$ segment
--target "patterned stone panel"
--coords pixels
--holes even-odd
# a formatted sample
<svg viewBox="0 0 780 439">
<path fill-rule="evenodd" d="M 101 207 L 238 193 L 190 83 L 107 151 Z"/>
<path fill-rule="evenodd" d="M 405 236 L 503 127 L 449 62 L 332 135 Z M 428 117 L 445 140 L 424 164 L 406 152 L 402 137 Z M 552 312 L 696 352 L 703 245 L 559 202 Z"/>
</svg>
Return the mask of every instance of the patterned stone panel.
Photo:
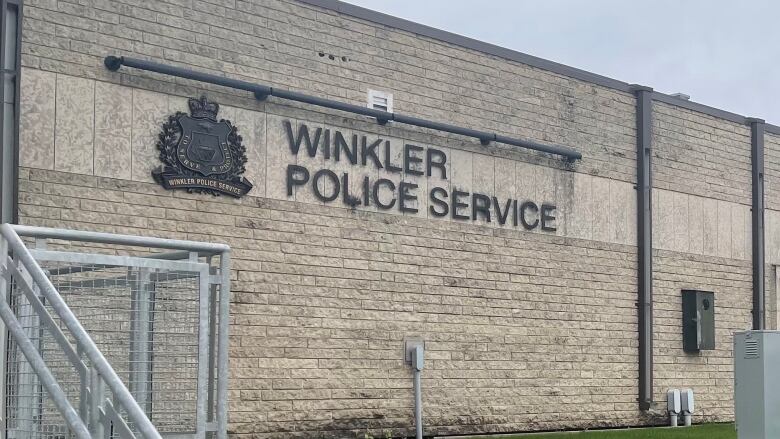
<svg viewBox="0 0 780 439">
<path fill-rule="evenodd" d="M 92 174 L 94 167 L 93 140 L 94 130 L 95 82 L 87 79 L 63 75 L 58 75 L 57 80 L 55 130 L 55 144 L 54 169 L 62 171 L 85 174 Z"/>
<path fill-rule="evenodd" d="M 20 120 L 20 137 L 19 142 L 20 154 L 19 161 L 22 166 L 49 169 L 54 169 L 55 108 L 56 74 L 32 69 L 24 69 L 22 76 L 21 86 L 23 98 L 20 104 L 21 109 Z"/>
<path fill-rule="evenodd" d="M 751 215 L 750 206 L 659 189 L 654 189 L 653 204 L 654 248 L 693 254 L 716 256 L 740 260 L 751 260 Z"/>
<path fill-rule="evenodd" d="M 159 153 L 155 145 L 162 125 L 170 113 L 168 103 L 168 96 L 161 94 L 133 89 L 132 131 L 133 135 L 132 142 L 132 180 L 148 182 L 153 181 L 151 171 L 160 165 L 158 157 Z M 185 107 L 178 111 L 186 111 Z"/>
<path fill-rule="evenodd" d="M 95 88 L 95 136 L 94 141 L 95 175 L 126 179 L 130 179 L 132 175 L 131 159 L 133 94 L 131 88 L 96 81 Z"/>
</svg>

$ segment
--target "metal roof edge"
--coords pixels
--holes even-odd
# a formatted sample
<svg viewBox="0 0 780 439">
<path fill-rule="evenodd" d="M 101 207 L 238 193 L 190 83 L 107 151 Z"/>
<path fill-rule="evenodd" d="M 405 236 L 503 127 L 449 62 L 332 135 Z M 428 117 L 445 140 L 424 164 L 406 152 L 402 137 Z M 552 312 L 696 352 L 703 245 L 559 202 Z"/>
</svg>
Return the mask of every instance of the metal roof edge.
<svg viewBox="0 0 780 439">
<path fill-rule="evenodd" d="M 770 124 L 766 124 L 765 127 L 765 132 L 770 133 L 774 135 L 780 135 L 780 126 Z"/>
<path fill-rule="evenodd" d="M 692 101 L 683 99 L 670 95 L 658 92 L 653 92 L 653 100 L 699 112 L 723 119 L 729 121 L 741 124 L 748 124 L 748 118 L 744 116 L 724 110 L 702 104 Z"/>
<path fill-rule="evenodd" d="M 566 76 L 625 92 L 630 92 L 628 83 L 562 64 L 464 36 L 365 8 L 337 0 L 296 0 L 302 3 L 327 9 L 357 18 L 438 40 L 521 63 Z"/>
<path fill-rule="evenodd" d="M 558 74 L 627 93 L 633 93 L 630 84 L 622 81 L 503 47 L 425 25 L 348 3 L 338 0 L 295 0 L 301 3 L 330 10 L 342 14 L 449 43 L 531 66 Z M 706 114 L 740 124 L 747 124 L 747 117 L 734 113 L 692 101 L 682 99 L 655 91 L 653 95 L 654 100 L 666 103 Z M 767 131 L 776 134 L 780 134 L 780 127 L 767 124 Z"/>
</svg>

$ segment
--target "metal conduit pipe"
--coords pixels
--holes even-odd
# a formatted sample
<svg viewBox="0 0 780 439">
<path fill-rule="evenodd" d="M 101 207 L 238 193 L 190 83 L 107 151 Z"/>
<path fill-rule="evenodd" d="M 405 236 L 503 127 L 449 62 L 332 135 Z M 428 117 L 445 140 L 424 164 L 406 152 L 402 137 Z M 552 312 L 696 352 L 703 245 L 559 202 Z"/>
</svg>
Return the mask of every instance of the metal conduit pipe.
<svg viewBox="0 0 780 439">
<path fill-rule="evenodd" d="M 422 345 L 417 345 L 412 352 L 412 364 L 414 379 L 415 414 L 416 439 L 423 439 L 422 399 L 421 378 L 421 372 L 424 366 L 424 349 Z"/>
<path fill-rule="evenodd" d="M 544 144 L 527 140 L 519 139 L 434 121 L 373 109 L 358 105 L 346 103 L 244 81 L 145 60 L 120 56 L 107 56 L 104 60 L 105 67 L 112 71 L 116 71 L 125 66 L 213 84 L 252 92 L 257 100 L 264 100 L 270 96 L 371 117 L 376 119 L 382 125 L 389 121 L 447 132 L 479 139 L 483 145 L 487 145 L 491 142 L 496 142 L 547 153 L 563 157 L 570 161 L 582 159 L 581 153 L 569 147 L 557 145 Z"/>
<path fill-rule="evenodd" d="M 414 370 L 414 383 L 415 405 L 415 417 L 416 435 L 416 439 L 422 439 L 423 437 L 422 403 L 421 396 L 421 372 L 418 370 Z"/>
<path fill-rule="evenodd" d="M 423 340 L 419 338 L 411 338 L 404 341 L 404 362 L 411 367 L 413 374 L 414 410 L 415 432 L 415 439 L 423 439 L 422 395 L 421 380 L 421 374 L 424 367 L 424 355 L 425 345 Z"/>
</svg>

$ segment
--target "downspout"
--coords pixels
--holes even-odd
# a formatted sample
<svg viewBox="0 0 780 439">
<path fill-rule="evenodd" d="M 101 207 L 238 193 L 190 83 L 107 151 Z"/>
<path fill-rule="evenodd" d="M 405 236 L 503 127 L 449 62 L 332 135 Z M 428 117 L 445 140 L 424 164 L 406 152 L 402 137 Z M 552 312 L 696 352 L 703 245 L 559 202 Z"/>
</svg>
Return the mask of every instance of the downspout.
<svg viewBox="0 0 780 439">
<path fill-rule="evenodd" d="M 637 162 L 637 241 L 638 263 L 638 341 L 639 345 L 638 360 L 638 402 L 641 410 L 649 410 L 653 405 L 653 313 L 652 226 L 651 193 L 652 186 L 651 151 L 652 131 L 652 88 L 632 84 L 631 88 L 636 98 Z"/>
<path fill-rule="evenodd" d="M 747 122 L 751 128 L 752 193 L 752 278 L 753 282 L 752 315 L 752 329 L 759 330 L 765 329 L 765 235 L 764 212 L 765 208 L 764 195 L 764 139 L 765 123 L 763 119 L 748 118 Z"/>
<path fill-rule="evenodd" d="M 12 37 L 6 39 L 0 37 L 0 81 L 5 84 L 0 91 L 0 102 L 4 103 L 0 109 L 0 122 L 10 129 L 10 133 L 4 132 L 4 128 L 0 127 L 1 136 L 0 141 L 0 223 L 18 223 L 18 198 L 19 150 L 21 91 L 21 53 L 22 37 L 23 5 L 21 0 L 1 0 L 0 5 L 0 35 Z M 6 125 L 8 118 L 6 103 L 11 103 L 12 122 Z M 10 25 L 11 29 L 5 29 Z"/>
</svg>

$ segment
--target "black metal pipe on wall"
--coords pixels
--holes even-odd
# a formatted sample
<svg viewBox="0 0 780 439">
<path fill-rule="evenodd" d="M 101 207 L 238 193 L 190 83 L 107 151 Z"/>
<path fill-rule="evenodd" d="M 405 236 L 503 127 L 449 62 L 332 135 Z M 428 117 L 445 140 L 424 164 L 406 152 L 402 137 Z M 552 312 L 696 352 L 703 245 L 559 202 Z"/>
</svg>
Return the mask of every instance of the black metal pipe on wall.
<svg viewBox="0 0 780 439">
<path fill-rule="evenodd" d="M 637 304 L 638 320 L 639 361 L 638 368 L 638 401 L 641 410 L 649 410 L 653 404 L 653 279 L 652 256 L 652 155 L 651 143 L 652 139 L 652 89 L 644 86 L 631 86 L 636 98 L 637 162 L 637 234 L 638 268 L 638 300 Z"/>
<path fill-rule="evenodd" d="M 638 282 L 638 336 L 639 346 L 638 401 L 641 411 L 653 408 L 653 307 L 652 218 L 652 102 L 659 95 L 650 88 L 641 86 L 631 86 L 636 98 L 637 144 L 637 208 Z M 765 238 L 764 159 L 764 136 L 766 125 L 763 119 L 748 118 L 744 120 L 751 128 L 752 197 L 752 327 L 756 330 L 765 329 Z"/>
<path fill-rule="evenodd" d="M 521 139 L 517 139 L 440 122 L 432 121 L 373 109 L 362 106 L 308 95 L 292 91 L 277 89 L 267 86 L 196 71 L 149 61 L 127 57 L 107 56 L 104 61 L 105 66 L 112 71 L 117 71 L 121 66 L 125 66 L 213 84 L 252 92 L 258 100 L 263 100 L 270 96 L 371 117 L 376 119 L 382 125 L 389 121 L 447 132 L 479 139 L 484 146 L 492 142 L 501 143 L 561 156 L 571 161 L 581 159 L 582 155 L 578 151 L 565 146 L 545 144 Z"/>
<path fill-rule="evenodd" d="M 747 120 L 751 128 L 752 196 L 752 277 L 753 283 L 752 328 L 757 331 L 765 328 L 765 231 L 764 216 L 765 212 L 764 189 L 764 143 L 765 121 L 760 119 L 751 118 Z"/>
</svg>

